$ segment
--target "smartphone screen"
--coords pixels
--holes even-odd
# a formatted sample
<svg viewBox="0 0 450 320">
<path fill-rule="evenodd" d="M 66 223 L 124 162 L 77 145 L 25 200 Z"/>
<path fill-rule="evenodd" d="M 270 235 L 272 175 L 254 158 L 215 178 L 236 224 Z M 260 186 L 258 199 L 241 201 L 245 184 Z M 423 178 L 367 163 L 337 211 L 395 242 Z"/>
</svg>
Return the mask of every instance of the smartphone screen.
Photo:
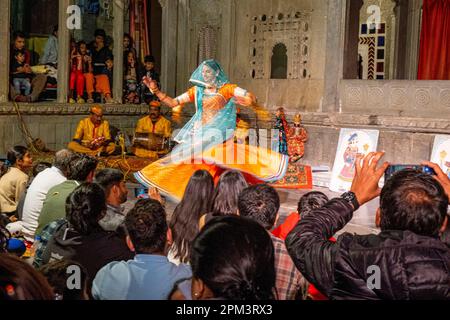
<svg viewBox="0 0 450 320">
<path fill-rule="evenodd" d="M 387 168 L 387 169 L 385 173 L 385 183 L 394 173 L 407 169 L 412 169 L 420 171 L 426 174 L 432 175 L 436 175 L 435 171 L 431 168 L 427 166 L 417 165 L 392 165 Z"/>
<path fill-rule="evenodd" d="M 139 198 L 148 194 L 148 189 L 144 188 L 135 188 L 135 197 L 138 198 Z"/>
</svg>

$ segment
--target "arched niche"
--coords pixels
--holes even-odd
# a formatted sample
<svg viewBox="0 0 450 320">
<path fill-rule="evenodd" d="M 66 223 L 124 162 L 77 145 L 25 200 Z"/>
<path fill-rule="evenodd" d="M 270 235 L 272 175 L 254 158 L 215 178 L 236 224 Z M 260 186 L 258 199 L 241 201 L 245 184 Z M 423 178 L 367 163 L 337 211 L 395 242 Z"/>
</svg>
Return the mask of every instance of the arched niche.
<svg viewBox="0 0 450 320">
<path fill-rule="evenodd" d="M 271 67 L 271 79 L 287 79 L 288 62 L 287 49 L 286 45 L 283 43 L 278 43 L 272 48 Z"/>
</svg>

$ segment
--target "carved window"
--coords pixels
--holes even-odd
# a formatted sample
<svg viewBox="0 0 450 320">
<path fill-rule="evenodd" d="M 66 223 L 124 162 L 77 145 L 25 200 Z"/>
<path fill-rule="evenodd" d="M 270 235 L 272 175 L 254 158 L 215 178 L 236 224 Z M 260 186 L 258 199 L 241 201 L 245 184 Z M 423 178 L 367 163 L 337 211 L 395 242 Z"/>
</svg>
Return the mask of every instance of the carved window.
<svg viewBox="0 0 450 320">
<path fill-rule="evenodd" d="M 287 79 L 287 73 L 288 61 L 287 50 L 286 45 L 282 43 L 277 43 L 274 47 L 272 51 L 271 66 L 271 79 Z"/>
<path fill-rule="evenodd" d="M 292 12 L 275 12 L 272 14 L 267 13 L 249 18 L 251 23 L 249 33 L 250 37 L 249 64 L 249 76 L 253 79 L 306 79 L 310 76 L 309 68 L 311 12 L 307 11 L 296 11 Z"/>
</svg>

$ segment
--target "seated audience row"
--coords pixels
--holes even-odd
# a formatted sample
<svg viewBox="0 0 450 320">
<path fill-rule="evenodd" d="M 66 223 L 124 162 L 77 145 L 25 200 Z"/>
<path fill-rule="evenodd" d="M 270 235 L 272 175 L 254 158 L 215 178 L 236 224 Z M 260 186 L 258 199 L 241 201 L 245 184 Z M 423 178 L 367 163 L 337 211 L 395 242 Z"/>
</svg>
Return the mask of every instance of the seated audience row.
<svg viewBox="0 0 450 320">
<path fill-rule="evenodd" d="M 94 93 L 98 93 L 102 102 L 113 103 L 112 93 L 114 62 L 111 48 L 107 43 L 107 34 L 102 28 L 94 31 L 94 41 L 87 43 L 83 40 L 77 42 L 71 41 L 70 57 L 69 98 L 69 103 L 94 103 Z M 32 68 L 31 61 L 31 53 L 26 48 L 26 35 L 19 31 L 14 33 L 10 56 L 10 93 L 12 101 L 21 102 L 33 102 L 38 101 L 48 82 L 56 83 L 56 70 L 58 66 L 58 26 L 55 26 L 47 42 L 42 55 L 39 60 L 39 64 L 47 69 Z M 124 74 L 123 78 L 124 98 L 124 103 L 148 103 L 157 99 L 142 82 L 142 77 L 147 76 L 159 82 L 159 75 L 155 69 L 155 60 L 153 56 L 145 56 L 142 66 L 130 35 L 124 34 Z M 48 74 L 54 79 L 50 82 Z M 50 67 L 53 71 L 48 73 Z"/>
<path fill-rule="evenodd" d="M 140 199 L 127 214 L 120 207 L 128 197 L 123 174 L 115 169 L 100 170 L 94 177 L 97 159 L 63 150 L 59 152 L 53 167 L 40 172 L 30 185 L 25 200 L 35 193 L 33 185 L 43 177 L 58 173 L 66 180 L 49 189 L 35 218 L 40 233 L 33 265 L 39 268 L 38 273 L 12 254 L 21 255 L 20 246 L 6 229 L 0 227 L 0 269 L 3 281 L 10 283 L 0 294 L 8 299 L 169 299 L 195 300 L 200 299 L 266 300 L 271 299 L 446 299 L 450 299 L 450 248 L 445 242 L 449 233 L 447 212 L 450 192 L 450 180 L 436 164 L 425 162 L 438 174 L 434 177 L 415 170 L 403 170 L 393 175 L 380 191 L 378 184 L 389 163 L 377 166 L 384 153 L 372 153 L 356 160 L 356 174 L 350 191 L 331 201 L 321 192 L 306 193 L 299 201 L 297 210 L 276 228 L 280 207 L 280 198 L 275 189 L 265 184 L 248 186 L 240 172 L 230 171 L 223 172 L 216 187 L 210 173 L 201 169 L 193 175 L 186 188 L 186 193 L 169 220 L 156 190 L 149 190 L 152 199 Z M 345 233 L 333 238 L 351 219 L 355 210 L 379 195 L 380 199 L 376 222 L 381 229 L 380 235 L 357 235 Z M 64 286 L 69 268 L 80 270 L 83 284 L 77 291 L 70 292 Z M 24 161 L 19 154 L 15 161 Z M 40 202 L 30 198 L 31 203 Z"/>
</svg>

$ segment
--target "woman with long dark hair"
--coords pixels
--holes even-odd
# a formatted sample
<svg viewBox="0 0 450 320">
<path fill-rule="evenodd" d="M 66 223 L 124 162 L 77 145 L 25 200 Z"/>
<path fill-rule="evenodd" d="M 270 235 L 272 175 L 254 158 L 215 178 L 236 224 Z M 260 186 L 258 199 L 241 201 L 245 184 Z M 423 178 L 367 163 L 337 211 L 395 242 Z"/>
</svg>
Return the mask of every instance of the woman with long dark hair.
<svg viewBox="0 0 450 320">
<path fill-rule="evenodd" d="M 190 260 L 193 275 L 191 293 L 194 300 L 216 299 L 235 300 L 274 300 L 276 295 L 275 282 L 274 249 L 271 239 L 268 233 L 260 224 L 247 218 L 236 216 L 223 216 L 214 219 L 206 225 L 194 240 L 192 246 Z"/>
<path fill-rule="evenodd" d="M 54 300 L 53 290 L 48 283 L 45 277 L 24 261 L 19 258 L 9 254 L 4 253 L 0 253 L 0 300 Z"/>
<path fill-rule="evenodd" d="M 200 229 L 212 218 L 216 216 L 232 215 L 236 215 L 238 211 L 238 197 L 241 191 L 248 187 L 248 185 L 243 175 L 239 171 L 233 170 L 228 170 L 221 175 L 214 192 L 213 201 L 213 206 L 211 212 L 203 215 L 200 219 L 199 224 Z"/>
<path fill-rule="evenodd" d="M 130 34 L 128 33 L 124 33 L 123 42 L 124 57 L 126 57 L 126 56 L 125 52 L 132 51 L 137 58 L 138 55 L 136 50 L 134 47 L 134 41 Z"/>
<path fill-rule="evenodd" d="M 28 172 L 33 167 L 33 160 L 27 148 L 23 146 L 15 146 L 9 150 L 7 154 L 7 160 L 2 165 L 0 169 L 0 211 L 10 217 L 16 213 L 18 203 L 21 195 L 25 190 L 29 179 Z"/>
<path fill-rule="evenodd" d="M 209 172 L 205 170 L 198 170 L 193 175 L 189 181 L 182 199 L 175 209 L 171 219 L 170 226 L 173 238 L 173 242 L 169 256 L 173 256 L 174 262 L 180 262 L 185 263 L 189 261 L 189 252 L 191 243 L 199 231 L 198 221 L 201 215 L 206 212 L 210 212 L 212 207 L 212 200 L 214 189 L 214 183 L 213 178 Z"/>
<path fill-rule="evenodd" d="M 125 52 L 124 61 L 124 90 L 125 94 L 124 99 L 124 103 L 133 103 L 137 104 L 140 103 L 138 91 L 138 87 L 140 80 L 142 76 L 142 67 L 135 54 L 134 51 L 130 50 Z"/>
</svg>

